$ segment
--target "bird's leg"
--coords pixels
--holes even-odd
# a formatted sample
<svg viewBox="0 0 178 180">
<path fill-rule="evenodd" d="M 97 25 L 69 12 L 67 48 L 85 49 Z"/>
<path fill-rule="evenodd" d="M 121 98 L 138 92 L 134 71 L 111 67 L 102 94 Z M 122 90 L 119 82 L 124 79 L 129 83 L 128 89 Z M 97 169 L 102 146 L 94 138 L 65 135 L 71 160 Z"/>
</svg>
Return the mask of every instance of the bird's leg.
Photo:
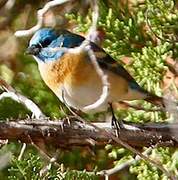
<svg viewBox="0 0 178 180">
<path fill-rule="evenodd" d="M 71 126 L 71 123 L 69 117 L 67 117 L 63 119 L 61 123 L 61 128 L 63 132 L 66 126 Z"/>
<path fill-rule="evenodd" d="M 110 109 L 112 115 L 111 124 L 112 128 L 115 128 L 116 130 L 116 136 L 118 137 L 120 133 L 120 130 L 124 128 L 123 123 L 123 121 L 121 120 L 117 120 L 116 115 L 115 117 L 114 110 L 112 104 L 113 103 L 109 103 Z"/>
<path fill-rule="evenodd" d="M 77 109 L 70 107 L 73 112 L 77 115 L 82 117 L 83 114 L 84 116 L 84 112 L 83 112 L 79 109 Z"/>
</svg>

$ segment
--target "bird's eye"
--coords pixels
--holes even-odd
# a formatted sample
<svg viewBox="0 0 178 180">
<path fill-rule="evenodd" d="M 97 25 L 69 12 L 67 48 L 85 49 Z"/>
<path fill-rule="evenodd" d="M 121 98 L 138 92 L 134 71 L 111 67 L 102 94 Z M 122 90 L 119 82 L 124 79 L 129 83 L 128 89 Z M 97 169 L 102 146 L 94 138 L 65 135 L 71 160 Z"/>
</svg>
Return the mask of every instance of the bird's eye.
<svg viewBox="0 0 178 180">
<path fill-rule="evenodd" d="M 47 38 L 45 39 L 43 40 L 45 41 L 40 42 L 40 43 L 43 48 L 48 46 L 51 42 L 51 39 Z"/>
</svg>

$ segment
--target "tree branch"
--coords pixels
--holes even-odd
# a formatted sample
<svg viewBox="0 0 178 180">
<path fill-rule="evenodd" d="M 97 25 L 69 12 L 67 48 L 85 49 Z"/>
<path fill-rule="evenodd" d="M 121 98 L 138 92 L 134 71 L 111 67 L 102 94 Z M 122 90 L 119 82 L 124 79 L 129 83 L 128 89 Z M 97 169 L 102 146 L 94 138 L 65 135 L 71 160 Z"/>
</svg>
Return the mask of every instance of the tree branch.
<svg viewBox="0 0 178 180">
<path fill-rule="evenodd" d="M 70 119 L 71 122 L 69 126 L 63 119 L 57 122 L 44 120 L 40 119 L 40 121 L 30 119 L 18 121 L 0 122 L 0 139 L 7 139 L 10 141 L 19 141 L 30 144 L 33 142 L 35 144 L 42 142 L 48 145 L 51 145 L 57 148 L 67 148 L 73 146 L 92 146 L 94 145 L 99 146 L 103 146 L 108 143 L 116 144 L 110 137 L 95 128 L 91 125 L 80 122 L 72 117 Z M 178 147 L 178 123 L 170 124 L 159 124 L 155 123 L 153 124 L 147 124 L 143 125 L 139 124 L 124 124 L 124 128 L 120 130 L 120 134 L 119 138 L 130 145 L 138 147 L 151 146 L 157 144 L 160 146 L 167 146 Z M 95 126 L 102 128 L 112 133 L 115 131 L 110 127 L 110 123 L 94 123 Z"/>
</svg>

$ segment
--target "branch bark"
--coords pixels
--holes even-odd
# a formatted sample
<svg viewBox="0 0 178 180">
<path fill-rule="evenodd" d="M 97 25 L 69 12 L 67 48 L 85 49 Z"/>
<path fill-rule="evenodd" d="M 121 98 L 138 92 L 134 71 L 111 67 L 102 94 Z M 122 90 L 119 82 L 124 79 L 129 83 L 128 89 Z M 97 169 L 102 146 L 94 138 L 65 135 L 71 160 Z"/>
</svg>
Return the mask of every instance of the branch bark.
<svg viewBox="0 0 178 180">
<path fill-rule="evenodd" d="M 66 120 L 54 121 L 42 120 L 38 121 L 34 119 L 22 120 L 18 121 L 0 122 L 0 139 L 7 139 L 10 141 L 20 141 L 29 144 L 33 143 L 37 144 L 39 143 L 43 143 L 47 145 L 51 145 L 57 148 L 68 148 L 72 146 L 103 146 L 108 143 L 116 144 L 107 135 L 96 129 L 91 125 L 80 122 L 75 119 L 76 118 L 70 117 L 70 124 L 66 123 Z M 159 124 L 156 123 L 152 124 L 147 124 L 143 125 L 139 124 L 124 124 L 124 128 L 120 130 L 119 137 L 122 141 L 126 142 L 130 145 L 137 147 L 149 146 L 157 144 L 161 146 L 167 146 L 178 147 L 178 123 L 170 124 Z M 110 132 L 115 133 L 115 130 L 111 129 L 110 123 L 94 123 L 95 126 L 102 128 Z"/>
</svg>

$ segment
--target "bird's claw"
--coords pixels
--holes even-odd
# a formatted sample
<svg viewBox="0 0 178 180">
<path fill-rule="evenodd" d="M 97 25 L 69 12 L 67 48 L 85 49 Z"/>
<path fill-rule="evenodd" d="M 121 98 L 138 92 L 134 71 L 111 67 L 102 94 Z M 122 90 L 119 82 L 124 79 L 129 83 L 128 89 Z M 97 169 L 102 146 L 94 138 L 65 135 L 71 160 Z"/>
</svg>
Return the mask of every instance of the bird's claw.
<svg viewBox="0 0 178 180">
<path fill-rule="evenodd" d="M 63 118 L 61 125 L 62 131 L 64 131 L 64 129 L 66 126 L 70 126 L 71 124 L 71 122 L 69 118 L 65 118 L 64 120 Z"/>
<path fill-rule="evenodd" d="M 123 121 L 121 120 L 117 120 L 115 116 L 116 115 L 112 116 L 111 125 L 112 128 L 116 130 L 116 136 L 119 137 L 121 131 L 124 127 Z"/>
<path fill-rule="evenodd" d="M 117 118 L 115 116 L 114 111 L 111 103 L 110 105 L 109 103 L 112 115 L 111 123 L 111 127 L 116 130 L 116 136 L 119 137 L 121 131 L 124 127 L 124 125 L 122 120 L 117 120 Z"/>
</svg>

